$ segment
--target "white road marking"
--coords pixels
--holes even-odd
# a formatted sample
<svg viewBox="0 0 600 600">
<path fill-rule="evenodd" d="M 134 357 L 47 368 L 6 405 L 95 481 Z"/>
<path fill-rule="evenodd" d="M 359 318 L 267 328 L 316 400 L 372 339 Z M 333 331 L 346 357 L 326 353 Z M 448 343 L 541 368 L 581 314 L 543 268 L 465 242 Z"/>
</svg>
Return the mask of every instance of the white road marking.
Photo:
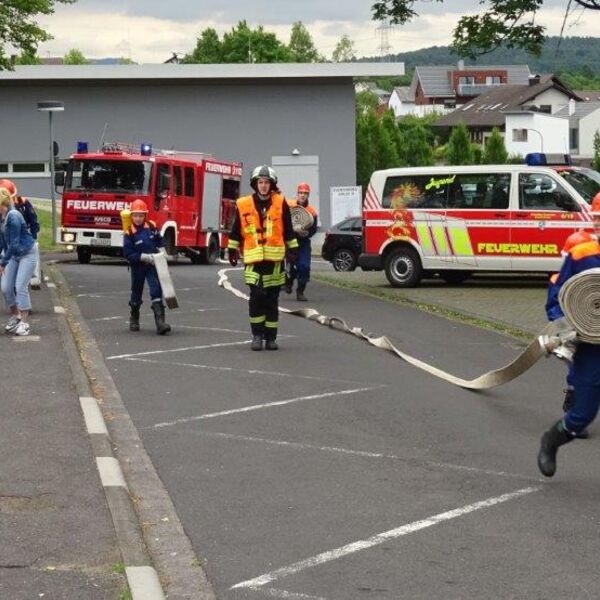
<svg viewBox="0 0 600 600">
<path fill-rule="evenodd" d="M 177 366 L 187 368 L 193 368 L 211 370 L 229 372 L 236 372 L 254 375 L 267 376 L 286 377 L 290 378 L 332 382 L 351 384 L 364 383 L 350 380 L 338 379 L 327 377 L 322 377 L 290 373 L 266 371 L 255 369 L 245 369 L 230 367 L 210 365 L 190 363 L 169 362 L 140 358 L 127 358 L 126 360 L 133 362 L 141 362 L 162 365 L 168 367 Z M 177 325 L 178 328 L 182 327 Z"/>
<path fill-rule="evenodd" d="M 41 338 L 37 335 L 20 336 L 12 335 L 11 337 L 11 341 L 16 343 L 33 342 L 39 342 Z"/>
<path fill-rule="evenodd" d="M 246 330 L 240 330 L 224 328 L 212 327 L 195 326 L 185 325 L 181 325 L 173 322 L 171 318 L 170 323 L 179 329 L 187 329 L 198 330 L 219 332 L 247 334 L 249 332 Z"/>
<path fill-rule="evenodd" d="M 265 588 L 257 586 L 248 589 L 255 591 L 272 598 L 278 598 L 288 600 L 326 600 L 326 598 L 319 596 L 315 596 L 299 593 L 292 592 L 275 588 Z"/>
<path fill-rule="evenodd" d="M 128 315 L 124 313 L 121 315 L 102 317 L 90 319 L 90 321 L 105 321 L 122 319 L 124 320 L 128 320 Z M 205 308 L 203 309 L 195 309 L 184 311 L 177 311 L 177 315 L 187 314 L 192 313 L 198 312 L 221 311 L 225 309 L 221 308 Z"/>
<path fill-rule="evenodd" d="M 76 294 L 76 297 L 80 297 L 101 298 L 107 297 L 127 295 L 132 293 L 128 290 L 117 290 L 109 292 L 89 292 Z M 188 288 L 179 288 L 175 291 L 180 292 L 191 291 L 204 290 L 206 287 L 190 287 Z"/>
<path fill-rule="evenodd" d="M 520 489 L 500 496 L 490 498 L 417 521 L 399 527 L 373 536 L 369 538 L 350 543 L 346 545 L 297 562 L 235 585 L 229 589 L 250 588 L 257 588 L 282 578 L 325 563 L 356 553 L 392 540 L 441 523 L 489 507 L 516 499 L 525 495 L 540 491 L 543 487 L 537 486 Z"/>
<path fill-rule="evenodd" d="M 103 487 L 122 487 L 128 489 L 120 466 L 118 460 L 112 457 L 96 457 L 97 466 Z"/>
<path fill-rule="evenodd" d="M 59 314 L 65 314 L 65 311 L 64 307 L 60 306 L 54 306 L 54 313 Z"/>
<path fill-rule="evenodd" d="M 153 425 L 151 429 L 157 429 L 190 422 L 235 414 L 240 413 L 253 411 L 310 400 L 315 400 L 337 396 L 348 395 L 377 389 L 385 386 L 380 385 L 373 387 L 366 387 L 325 393 L 298 397 L 290 399 L 255 405 L 248 406 L 234 409 L 179 419 L 169 422 L 164 422 Z"/>
<path fill-rule="evenodd" d="M 252 340 L 244 340 L 244 341 L 210 344 L 209 344 L 171 349 L 150 351 L 138 353 L 118 355 L 108 356 L 106 360 L 124 359 L 137 357 L 140 356 L 144 356 L 169 353 L 181 352 L 195 350 L 212 348 L 233 346 L 250 344 Z"/>
<path fill-rule="evenodd" d="M 198 430 L 191 433 L 208 437 L 215 437 L 234 440 L 253 442 L 305 450 L 313 450 L 367 458 L 386 459 L 403 462 L 409 464 L 452 470 L 471 472 L 494 476 L 498 476 L 535 482 L 540 482 L 541 478 L 502 471 L 498 471 L 449 463 L 445 463 L 415 458 L 408 458 L 395 455 L 348 449 L 338 447 L 320 446 L 303 443 L 269 439 L 235 434 Z"/>
<path fill-rule="evenodd" d="M 45 284 L 48 286 L 46 287 L 51 288 L 56 288 L 56 285 L 53 283 L 49 282 Z"/>
<path fill-rule="evenodd" d="M 95 398 L 91 397 L 80 397 L 80 402 L 87 430 L 89 434 L 103 434 L 108 435 L 107 428 L 101 411 Z"/>
</svg>

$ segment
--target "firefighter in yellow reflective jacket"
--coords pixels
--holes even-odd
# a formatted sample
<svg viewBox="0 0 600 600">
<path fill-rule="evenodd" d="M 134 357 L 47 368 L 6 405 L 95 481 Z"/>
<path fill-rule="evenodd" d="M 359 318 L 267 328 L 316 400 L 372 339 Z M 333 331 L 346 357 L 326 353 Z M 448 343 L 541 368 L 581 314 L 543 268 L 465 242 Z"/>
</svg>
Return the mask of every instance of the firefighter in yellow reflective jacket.
<svg viewBox="0 0 600 600">
<path fill-rule="evenodd" d="M 252 350 L 262 350 L 264 339 L 266 350 L 277 350 L 278 308 L 279 292 L 285 281 L 284 258 L 293 263 L 297 260 L 298 243 L 292 225 L 290 210 L 283 196 L 277 187 L 277 177 L 275 171 L 266 164 L 255 168 L 252 174 L 250 184 L 255 193 L 238 199 L 236 205 L 236 211 L 228 245 L 228 257 L 231 265 L 236 266 L 240 257 L 240 250 L 245 265 L 243 277 L 250 288 L 249 311 L 252 334 Z"/>
</svg>

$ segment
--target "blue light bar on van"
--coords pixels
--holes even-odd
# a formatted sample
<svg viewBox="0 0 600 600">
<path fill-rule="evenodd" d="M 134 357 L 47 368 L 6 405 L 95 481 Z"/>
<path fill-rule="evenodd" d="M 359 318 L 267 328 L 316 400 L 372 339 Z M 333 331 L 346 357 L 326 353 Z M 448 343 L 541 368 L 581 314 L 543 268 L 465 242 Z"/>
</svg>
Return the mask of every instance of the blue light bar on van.
<svg viewBox="0 0 600 600">
<path fill-rule="evenodd" d="M 81 141 L 77 141 L 77 153 L 80 154 L 87 154 L 88 152 L 88 142 Z"/>
<path fill-rule="evenodd" d="M 144 143 L 141 146 L 140 152 L 142 156 L 150 156 L 152 153 L 152 144 Z"/>
<path fill-rule="evenodd" d="M 571 155 L 567 154 L 557 154 L 535 153 L 528 153 L 525 158 L 525 163 L 530 166 L 568 166 L 572 165 Z"/>
</svg>

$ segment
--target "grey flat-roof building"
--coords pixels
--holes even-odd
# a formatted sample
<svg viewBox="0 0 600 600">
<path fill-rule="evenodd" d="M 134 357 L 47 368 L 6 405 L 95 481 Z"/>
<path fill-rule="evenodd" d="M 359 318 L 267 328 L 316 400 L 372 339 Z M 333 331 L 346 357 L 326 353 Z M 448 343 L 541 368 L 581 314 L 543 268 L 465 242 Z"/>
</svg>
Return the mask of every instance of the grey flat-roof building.
<svg viewBox="0 0 600 600">
<path fill-rule="evenodd" d="M 390 63 L 346 63 L 338 64 L 162 65 L 22 66 L 11 72 L 0 72 L 0 176 L 14 179 L 25 196 L 50 197 L 48 115 L 37 111 L 37 102 L 43 100 L 61 100 L 66 110 L 53 116 L 54 136 L 60 147 L 60 157 L 75 153 L 77 141 L 88 141 L 92 151 L 101 140 L 134 143 L 148 142 L 159 148 L 208 152 L 219 158 L 244 162 L 244 190 L 248 190 L 248 174 L 256 164 L 271 163 L 278 169 L 283 190 L 289 198 L 295 196 L 295 184 L 306 180 L 314 187 L 313 199 L 320 212 L 322 225 L 329 225 L 329 187 L 355 184 L 355 124 L 354 77 L 403 74 L 403 65 Z"/>
</svg>

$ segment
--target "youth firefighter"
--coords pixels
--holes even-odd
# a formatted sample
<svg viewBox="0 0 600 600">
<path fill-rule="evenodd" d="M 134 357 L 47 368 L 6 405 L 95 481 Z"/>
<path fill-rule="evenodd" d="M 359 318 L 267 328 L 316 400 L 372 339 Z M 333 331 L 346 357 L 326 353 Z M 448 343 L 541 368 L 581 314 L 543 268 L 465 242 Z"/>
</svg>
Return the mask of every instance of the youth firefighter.
<svg viewBox="0 0 600 600">
<path fill-rule="evenodd" d="M 131 272 L 130 325 L 129 329 L 136 332 L 140 330 L 139 320 L 144 283 L 147 279 L 151 303 L 151 308 L 154 314 L 157 335 L 165 335 L 171 331 L 171 327 L 165 321 L 165 307 L 162 300 L 162 291 L 154 263 L 154 254 L 164 251 L 164 241 L 154 223 L 146 219 L 148 211 L 146 203 L 139 199 L 132 203 L 130 209 L 132 222 L 124 236 L 123 249 L 124 256 L 130 264 Z"/>
<path fill-rule="evenodd" d="M 572 386 L 571 396 L 566 404 L 563 417 L 559 420 L 543 434 L 538 455 L 538 466 L 543 475 L 551 478 L 556 470 L 556 458 L 559 447 L 573 440 L 596 418 L 600 404 L 600 345 L 579 341 L 576 346 L 567 382 Z M 571 277 L 587 270 L 600 267 L 600 245 L 596 238 L 574 246 L 566 256 L 555 284 L 550 287 L 546 309 L 549 320 L 553 321 L 564 317 L 558 301 L 558 294 L 563 284 Z M 600 235 L 600 192 L 594 198 L 591 206 L 596 236 Z"/>
<path fill-rule="evenodd" d="M 244 278 L 250 289 L 249 308 L 250 325 L 253 337 L 251 347 L 255 352 L 263 349 L 263 339 L 267 350 L 278 350 L 276 341 L 278 326 L 278 300 L 281 287 L 285 282 L 284 258 L 293 264 L 297 259 L 298 243 L 292 227 L 290 210 L 283 196 L 277 187 L 277 175 L 270 166 L 263 165 L 255 168 L 252 173 L 250 184 L 255 193 L 239 198 L 236 203 L 236 210 L 228 244 L 228 258 L 231 265 L 236 266 L 240 257 L 240 250 L 245 265 Z"/>
<path fill-rule="evenodd" d="M 310 228 L 296 231 L 299 244 L 298 260 L 296 264 L 289 264 L 286 281 L 285 290 L 289 295 L 293 290 L 294 279 L 298 279 L 296 296 L 298 301 L 308 301 L 304 294 L 306 286 L 310 279 L 311 259 L 311 239 L 317 231 L 317 213 L 313 206 L 309 205 L 309 198 L 311 190 L 308 183 L 299 183 L 297 190 L 297 199 L 289 201 L 289 205 L 292 207 L 296 205 L 300 206 L 307 210 L 313 217 L 313 223 Z"/>
</svg>

